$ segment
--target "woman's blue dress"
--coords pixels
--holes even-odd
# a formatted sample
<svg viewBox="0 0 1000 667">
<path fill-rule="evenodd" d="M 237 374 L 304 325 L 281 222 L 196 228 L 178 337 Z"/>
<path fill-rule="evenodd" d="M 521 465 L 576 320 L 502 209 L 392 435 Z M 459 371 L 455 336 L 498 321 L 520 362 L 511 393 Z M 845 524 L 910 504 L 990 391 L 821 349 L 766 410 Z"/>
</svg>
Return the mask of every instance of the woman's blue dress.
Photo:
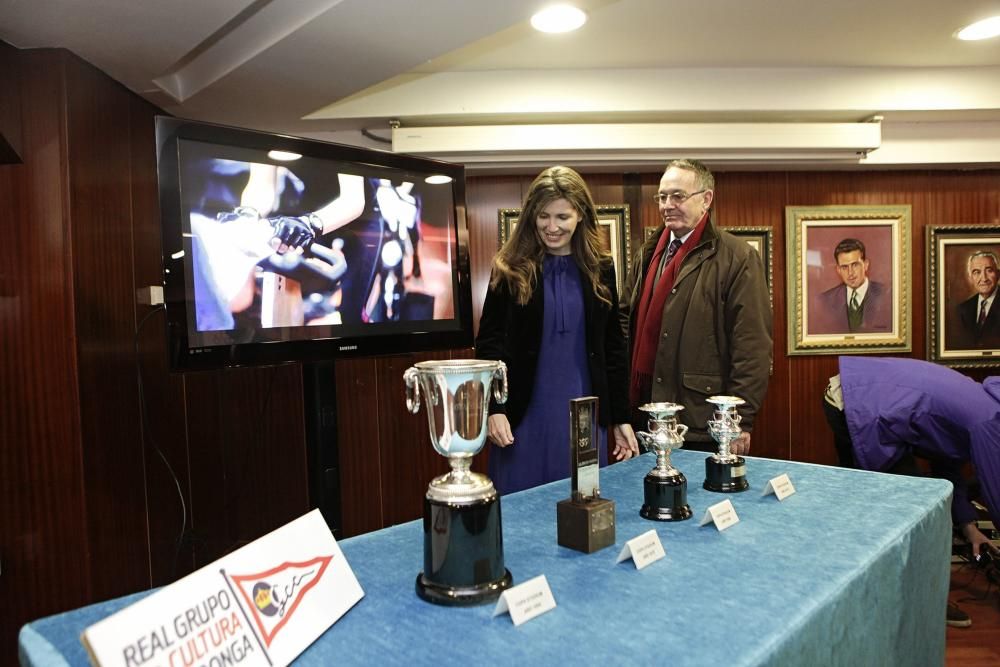
<svg viewBox="0 0 1000 667">
<path fill-rule="evenodd" d="M 571 256 L 546 255 L 543 266 L 543 327 L 537 367 L 530 404 L 521 422 L 514 429 L 514 443 L 506 447 L 490 446 L 489 475 L 500 493 L 506 494 L 569 477 L 569 400 L 591 395 L 591 384 L 588 367 L 581 275 Z M 606 430 L 601 426 L 599 437 L 600 466 L 607 465 Z"/>
</svg>

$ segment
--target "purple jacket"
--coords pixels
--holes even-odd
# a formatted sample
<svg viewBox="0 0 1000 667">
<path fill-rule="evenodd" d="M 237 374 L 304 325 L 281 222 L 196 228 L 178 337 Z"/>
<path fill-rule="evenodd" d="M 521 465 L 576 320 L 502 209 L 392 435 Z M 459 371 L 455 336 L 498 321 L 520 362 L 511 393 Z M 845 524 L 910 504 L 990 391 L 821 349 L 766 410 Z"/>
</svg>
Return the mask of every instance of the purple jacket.
<svg viewBox="0 0 1000 667">
<path fill-rule="evenodd" d="M 968 498 L 960 468 L 970 460 L 975 468 L 989 509 L 995 518 L 1000 518 L 1000 376 L 989 377 L 981 384 L 949 367 L 914 359 L 843 356 L 839 361 L 845 413 L 858 465 L 865 469 L 877 471 L 889 468 L 908 451 L 931 460 L 932 474 L 952 481 L 955 487 L 952 514 L 957 524 L 972 521 L 977 516 Z"/>
</svg>

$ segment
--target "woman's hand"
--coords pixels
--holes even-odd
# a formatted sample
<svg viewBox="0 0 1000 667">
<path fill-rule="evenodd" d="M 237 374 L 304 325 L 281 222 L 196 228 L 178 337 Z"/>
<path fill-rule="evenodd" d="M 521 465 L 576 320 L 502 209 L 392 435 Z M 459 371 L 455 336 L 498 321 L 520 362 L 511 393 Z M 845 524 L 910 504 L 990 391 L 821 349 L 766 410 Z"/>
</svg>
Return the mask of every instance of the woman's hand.
<svg viewBox="0 0 1000 667">
<path fill-rule="evenodd" d="M 630 458 L 639 454 L 639 450 L 638 443 L 631 425 L 626 423 L 614 425 L 613 429 L 614 447 L 612 454 L 616 460 L 625 460 Z"/>
<path fill-rule="evenodd" d="M 514 439 L 509 421 L 505 414 L 498 414 L 488 416 L 488 439 L 497 446 L 504 447 L 514 444 Z"/>
</svg>

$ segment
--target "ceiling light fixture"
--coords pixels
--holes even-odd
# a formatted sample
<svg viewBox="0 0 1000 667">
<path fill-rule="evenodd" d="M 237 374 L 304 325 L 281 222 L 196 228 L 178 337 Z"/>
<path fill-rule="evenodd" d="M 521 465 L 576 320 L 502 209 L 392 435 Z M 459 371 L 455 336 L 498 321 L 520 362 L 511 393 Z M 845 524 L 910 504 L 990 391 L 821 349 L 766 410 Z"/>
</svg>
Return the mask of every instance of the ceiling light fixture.
<svg viewBox="0 0 1000 667">
<path fill-rule="evenodd" d="M 853 122 L 849 123 L 679 123 L 496 125 L 392 128 L 393 152 L 422 155 L 467 164 L 481 161 L 500 162 L 515 160 L 595 159 L 614 160 L 639 157 L 660 162 L 666 154 L 683 154 L 690 157 L 734 160 L 819 159 L 856 160 L 881 146 L 881 124 L 876 122 Z"/>
<path fill-rule="evenodd" d="M 957 31 L 954 36 L 958 39 L 965 41 L 973 41 L 989 39 L 1000 35 L 1000 16 L 994 16 L 976 22 Z"/>
<path fill-rule="evenodd" d="M 581 27 L 587 21 L 587 16 L 582 10 L 567 4 L 557 4 L 545 8 L 532 16 L 530 22 L 533 27 L 540 32 L 553 33 L 561 33 L 573 31 Z"/>
<path fill-rule="evenodd" d="M 441 184 L 446 184 L 452 182 L 452 177 L 442 174 L 434 174 L 436 175 L 431 175 L 425 178 L 425 182 L 432 185 Z"/>
<path fill-rule="evenodd" d="M 302 155 L 294 152 L 275 150 L 270 150 L 268 153 L 268 157 L 273 160 L 280 161 L 292 161 L 300 159 Z"/>
</svg>

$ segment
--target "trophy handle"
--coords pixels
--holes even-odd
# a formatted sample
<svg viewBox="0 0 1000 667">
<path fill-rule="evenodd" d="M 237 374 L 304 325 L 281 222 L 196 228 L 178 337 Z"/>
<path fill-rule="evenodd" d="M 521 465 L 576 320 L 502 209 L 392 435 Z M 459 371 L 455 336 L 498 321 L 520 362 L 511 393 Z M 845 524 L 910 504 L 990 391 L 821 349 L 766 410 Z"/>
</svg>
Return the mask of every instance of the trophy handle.
<svg viewBox="0 0 1000 667">
<path fill-rule="evenodd" d="M 683 439 L 688 430 L 688 428 L 686 425 L 678 423 L 676 429 L 677 435 Z"/>
<path fill-rule="evenodd" d="M 635 433 L 636 437 L 641 442 L 642 448 L 646 451 L 651 451 L 652 449 L 650 445 L 654 438 L 649 434 L 645 432 L 640 431 Z"/>
<path fill-rule="evenodd" d="M 406 392 L 406 404 L 407 408 L 411 413 L 415 414 L 419 411 L 421 403 L 418 376 L 418 370 L 414 367 L 410 367 L 405 371 L 403 376 Z"/>
<path fill-rule="evenodd" d="M 504 362 L 501 361 L 494 373 L 494 379 L 500 380 L 493 383 L 493 395 L 496 401 L 501 404 L 506 403 L 508 396 L 508 391 L 507 368 Z"/>
</svg>

